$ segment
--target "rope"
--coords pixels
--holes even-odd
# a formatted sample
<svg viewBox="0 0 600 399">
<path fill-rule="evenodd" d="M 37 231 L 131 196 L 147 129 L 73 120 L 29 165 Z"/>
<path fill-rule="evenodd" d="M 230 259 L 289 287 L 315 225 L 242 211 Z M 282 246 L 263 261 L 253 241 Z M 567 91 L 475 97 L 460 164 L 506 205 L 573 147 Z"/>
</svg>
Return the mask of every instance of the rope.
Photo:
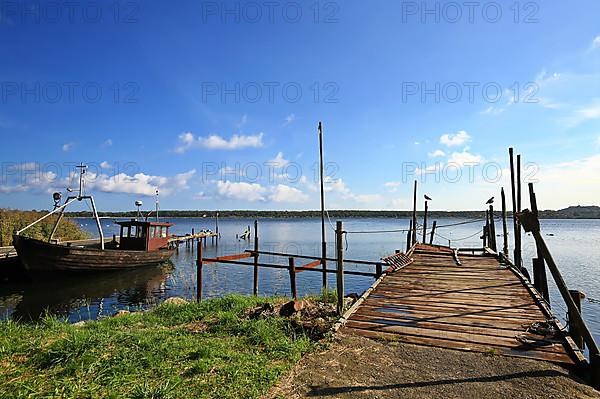
<svg viewBox="0 0 600 399">
<path fill-rule="evenodd" d="M 483 232 L 483 228 L 475 233 L 469 236 L 463 238 L 455 239 L 451 239 L 439 234 L 440 233 L 436 233 L 438 236 L 446 240 L 451 241 L 463 241 L 469 239 L 478 235 L 482 233 Z"/>
<path fill-rule="evenodd" d="M 348 231 L 349 234 L 373 234 L 396 233 L 406 233 L 413 230 L 409 229 L 393 229 L 389 230 L 381 230 L 359 231 Z M 443 225 L 436 225 L 436 229 L 450 227 L 475 223 L 480 223 L 486 221 L 482 219 L 477 219 L 473 220 Z M 417 230 L 422 230 L 423 226 L 417 223 Z"/>
</svg>

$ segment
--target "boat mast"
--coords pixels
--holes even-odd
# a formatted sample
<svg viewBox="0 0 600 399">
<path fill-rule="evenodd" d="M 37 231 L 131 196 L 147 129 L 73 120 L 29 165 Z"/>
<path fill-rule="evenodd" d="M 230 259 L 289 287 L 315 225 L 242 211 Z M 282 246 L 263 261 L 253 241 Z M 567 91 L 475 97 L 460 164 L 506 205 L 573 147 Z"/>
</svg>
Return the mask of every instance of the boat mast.
<svg viewBox="0 0 600 399">
<path fill-rule="evenodd" d="M 155 208 L 156 218 L 156 222 L 159 222 L 159 191 L 157 187 L 156 191 Z"/>
<path fill-rule="evenodd" d="M 67 198 L 62 206 L 58 206 L 55 202 L 55 209 L 16 233 L 18 235 L 54 214 L 60 212 L 51 232 L 48 242 L 51 242 L 58 228 L 58 226 L 64 215 L 65 210 L 67 206 L 76 201 L 89 200 L 91 204 L 92 209 L 100 237 L 101 250 L 105 250 L 104 241 L 104 236 L 96 206 L 93 197 L 84 195 L 84 176 L 86 172 L 87 166 L 82 163 L 76 167 L 80 169 L 79 186 L 78 196 L 71 196 Z M 67 192 L 73 192 L 74 190 L 67 188 Z M 57 197 L 55 193 L 54 197 L 55 201 Z"/>
</svg>

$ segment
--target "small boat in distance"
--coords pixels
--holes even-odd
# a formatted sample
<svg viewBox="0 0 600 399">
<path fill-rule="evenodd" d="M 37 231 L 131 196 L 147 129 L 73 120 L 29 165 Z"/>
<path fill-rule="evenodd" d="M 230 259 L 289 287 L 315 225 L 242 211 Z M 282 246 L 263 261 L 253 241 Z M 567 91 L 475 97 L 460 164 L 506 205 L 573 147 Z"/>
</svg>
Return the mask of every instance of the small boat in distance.
<svg viewBox="0 0 600 399">
<path fill-rule="evenodd" d="M 33 223 L 17 232 L 13 237 L 13 244 L 26 270 L 30 272 L 74 271 L 90 271 L 117 270 L 159 264 L 167 261 L 174 253 L 176 249 L 169 246 L 169 229 L 173 224 L 158 221 L 158 202 L 157 200 L 156 221 L 132 219 L 128 221 L 116 222 L 121 227 L 119 239 L 115 239 L 106 243 L 93 197 L 84 195 L 84 176 L 86 169 L 86 165 L 80 165 L 80 186 L 77 196 L 70 196 L 63 205 L 59 205 L 62 198 L 60 193 L 54 193 L 55 209 Z M 66 207 L 75 201 L 89 200 L 100 236 L 99 242 L 61 243 L 53 238 L 64 215 Z M 26 237 L 22 233 L 51 215 L 58 213 L 58 217 L 48 240 L 44 241 Z"/>
</svg>

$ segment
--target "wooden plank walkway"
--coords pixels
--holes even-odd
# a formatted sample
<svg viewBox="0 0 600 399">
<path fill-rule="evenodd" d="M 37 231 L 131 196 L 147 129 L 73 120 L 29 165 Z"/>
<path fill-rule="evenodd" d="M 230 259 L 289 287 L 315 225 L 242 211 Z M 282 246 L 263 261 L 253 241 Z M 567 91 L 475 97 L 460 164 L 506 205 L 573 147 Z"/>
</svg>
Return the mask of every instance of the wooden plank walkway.
<svg viewBox="0 0 600 399">
<path fill-rule="evenodd" d="M 401 261 L 398 269 L 385 276 L 348 319 L 342 330 L 367 337 L 389 339 L 413 344 L 539 359 L 570 366 L 576 364 L 578 360 L 562 332 L 552 337 L 545 337 L 526 331 L 534 322 L 547 322 L 549 313 L 536 298 L 536 293 L 520 279 L 516 272 L 488 254 L 455 253 L 452 249 L 418 244 L 411 256 L 412 262 Z"/>
</svg>

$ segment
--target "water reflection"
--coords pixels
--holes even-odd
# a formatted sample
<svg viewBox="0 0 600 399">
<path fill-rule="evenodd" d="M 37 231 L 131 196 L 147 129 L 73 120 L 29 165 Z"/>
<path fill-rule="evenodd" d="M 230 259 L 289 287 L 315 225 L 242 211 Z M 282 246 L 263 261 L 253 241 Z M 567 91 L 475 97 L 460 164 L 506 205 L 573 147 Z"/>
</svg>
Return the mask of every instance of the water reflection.
<svg viewBox="0 0 600 399">
<path fill-rule="evenodd" d="M 37 320 L 47 313 L 67 318 L 73 321 L 105 316 L 118 309 L 125 307 L 143 308 L 156 302 L 165 296 L 168 278 L 174 270 L 174 264 L 170 262 L 168 264 L 129 270 L 99 273 L 55 276 L 34 276 L 31 280 L 0 285 L 0 309 L 5 317 L 25 321 Z"/>
</svg>

